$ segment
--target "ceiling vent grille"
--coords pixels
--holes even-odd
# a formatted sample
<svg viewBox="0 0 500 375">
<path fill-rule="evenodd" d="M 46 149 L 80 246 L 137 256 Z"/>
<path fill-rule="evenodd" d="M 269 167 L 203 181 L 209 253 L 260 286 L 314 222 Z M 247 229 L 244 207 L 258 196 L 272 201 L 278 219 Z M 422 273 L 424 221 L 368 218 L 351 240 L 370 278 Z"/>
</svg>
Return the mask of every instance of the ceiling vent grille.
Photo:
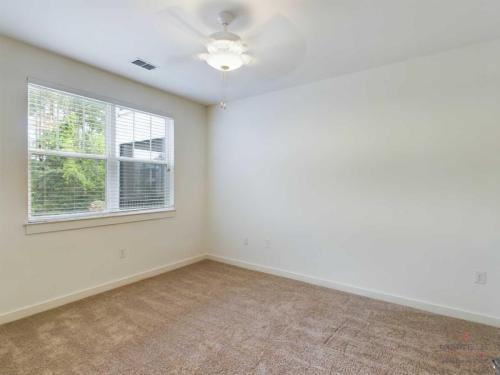
<svg viewBox="0 0 500 375">
<path fill-rule="evenodd" d="M 151 70 L 156 69 L 156 66 L 155 66 L 140 59 L 135 59 L 137 60 L 132 61 L 132 64 L 136 65 L 143 68 L 147 70 Z"/>
</svg>

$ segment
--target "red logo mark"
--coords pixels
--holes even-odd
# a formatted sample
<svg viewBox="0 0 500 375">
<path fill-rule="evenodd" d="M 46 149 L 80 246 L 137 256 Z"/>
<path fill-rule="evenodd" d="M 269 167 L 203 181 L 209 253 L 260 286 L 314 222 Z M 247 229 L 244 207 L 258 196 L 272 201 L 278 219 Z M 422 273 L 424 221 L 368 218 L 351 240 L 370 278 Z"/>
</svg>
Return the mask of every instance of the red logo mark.
<svg viewBox="0 0 500 375">
<path fill-rule="evenodd" d="M 465 343 L 469 342 L 470 338 L 470 333 L 466 331 L 465 330 L 463 337 L 463 339 Z"/>
</svg>

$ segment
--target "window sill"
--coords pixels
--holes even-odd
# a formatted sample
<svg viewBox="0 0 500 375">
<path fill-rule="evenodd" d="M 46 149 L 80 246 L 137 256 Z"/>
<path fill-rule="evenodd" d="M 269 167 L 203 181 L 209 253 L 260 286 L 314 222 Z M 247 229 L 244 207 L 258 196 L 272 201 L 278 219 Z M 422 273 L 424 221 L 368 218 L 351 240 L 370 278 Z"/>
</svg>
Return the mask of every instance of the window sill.
<svg viewBox="0 0 500 375">
<path fill-rule="evenodd" d="M 114 225 L 119 224 L 126 223 L 175 217 L 176 213 L 175 207 L 170 209 L 132 212 L 113 213 L 97 216 L 85 216 L 69 218 L 49 219 L 44 221 L 30 222 L 25 224 L 25 230 L 26 234 L 36 234 L 50 232 L 72 230 L 102 226 Z"/>
</svg>

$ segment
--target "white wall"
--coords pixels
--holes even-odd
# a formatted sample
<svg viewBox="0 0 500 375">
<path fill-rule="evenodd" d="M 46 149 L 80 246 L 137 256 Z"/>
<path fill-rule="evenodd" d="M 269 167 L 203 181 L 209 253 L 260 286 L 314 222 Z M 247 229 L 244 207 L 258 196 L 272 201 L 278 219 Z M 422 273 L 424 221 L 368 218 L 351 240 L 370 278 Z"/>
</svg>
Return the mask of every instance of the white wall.
<svg viewBox="0 0 500 375">
<path fill-rule="evenodd" d="M 226 112 L 213 107 L 209 113 L 208 156 L 209 177 L 208 194 L 208 222 L 210 226 L 210 251 L 216 255 L 302 274 L 405 298 L 500 318 L 500 99 L 500 41 L 460 49 L 230 103 Z M 488 271 L 488 285 L 481 286 L 473 284 L 474 271 Z M 249 239 L 248 247 L 243 244 L 244 237 Z"/>
<path fill-rule="evenodd" d="M 215 108 L 210 111 L 208 138 L 206 132 L 206 111 L 203 106 L 42 50 L 0 36 L 0 315 L 34 304 L 204 253 L 208 248 L 213 254 L 413 299 L 500 318 L 498 291 L 500 284 L 500 159 L 500 42 L 487 43 L 234 102 L 223 112 Z M 26 236 L 23 226 L 27 209 L 26 106 L 26 80 L 28 76 L 173 114 L 176 120 L 176 218 Z M 486 286 L 474 285 L 473 272 L 487 270 L 489 279 Z M 129 257 L 120 261 L 117 254 L 120 248 L 128 249 Z M 210 237 L 208 247 L 204 234 L 205 223 L 209 223 Z M 208 201 L 203 195 L 208 174 Z"/>
<path fill-rule="evenodd" d="M 66 58 L 6 38 L 0 37 L 0 252 L 0 316 L 5 313 L 47 300 L 197 255 L 205 251 L 204 230 L 206 107 L 145 86 Z M 44 234 L 26 235 L 23 226 L 26 220 L 27 204 L 27 169 L 26 76 L 97 94 L 171 114 L 175 117 L 175 141 L 176 161 L 175 194 L 177 214 L 174 218 Z M 118 259 L 118 249 L 127 249 L 129 257 L 123 260 Z"/>
</svg>

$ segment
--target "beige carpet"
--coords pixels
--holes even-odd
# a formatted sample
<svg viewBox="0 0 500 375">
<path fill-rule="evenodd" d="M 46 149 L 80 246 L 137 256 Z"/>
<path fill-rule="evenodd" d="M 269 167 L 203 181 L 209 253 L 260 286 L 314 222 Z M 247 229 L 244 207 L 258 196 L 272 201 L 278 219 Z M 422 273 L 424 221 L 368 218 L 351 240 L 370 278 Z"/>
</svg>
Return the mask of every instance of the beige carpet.
<svg viewBox="0 0 500 375">
<path fill-rule="evenodd" d="M 203 262 L 0 327 L 0 373 L 8 375 L 23 374 L 420 374 L 494 374 L 488 363 L 490 356 L 500 356 L 500 329 L 434 315 L 411 309 L 213 262 Z"/>
</svg>

